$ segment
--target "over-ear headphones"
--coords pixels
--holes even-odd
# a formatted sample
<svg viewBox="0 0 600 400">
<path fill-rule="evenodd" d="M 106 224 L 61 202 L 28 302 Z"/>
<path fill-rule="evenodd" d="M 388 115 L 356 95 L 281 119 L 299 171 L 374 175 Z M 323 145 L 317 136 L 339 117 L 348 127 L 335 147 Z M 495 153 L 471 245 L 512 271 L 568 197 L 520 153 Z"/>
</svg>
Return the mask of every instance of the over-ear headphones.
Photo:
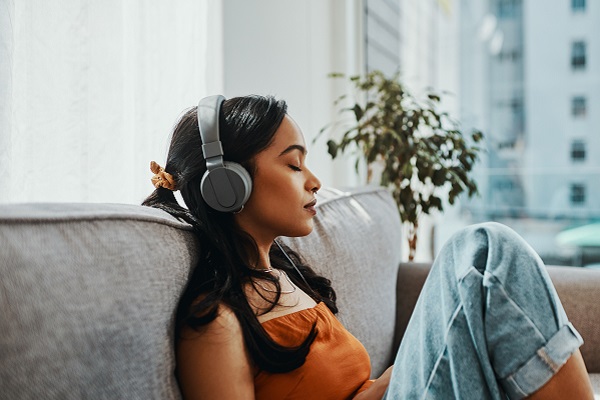
<svg viewBox="0 0 600 400">
<path fill-rule="evenodd" d="M 201 180 L 200 191 L 203 198 L 210 207 L 220 212 L 240 212 L 252 192 L 252 181 L 249 173 L 244 167 L 237 163 L 223 160 L 224 153 L 219 135 L 219 120 L 222 103 L 226 100 L 220 95 L 205 97 L 199 103 L 197 109 L 198 126 L 202 145 L 202 150 L 206 163 L 207 169 Z"/>
</svg>

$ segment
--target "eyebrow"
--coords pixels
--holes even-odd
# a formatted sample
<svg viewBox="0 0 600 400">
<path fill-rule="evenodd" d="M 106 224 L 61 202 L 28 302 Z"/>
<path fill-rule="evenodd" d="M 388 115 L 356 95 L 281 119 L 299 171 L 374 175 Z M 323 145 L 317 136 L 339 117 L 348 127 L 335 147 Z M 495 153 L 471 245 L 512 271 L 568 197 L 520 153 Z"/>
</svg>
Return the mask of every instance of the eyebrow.
<svg viewBox="0 0 600 400">
<path fill-rule="evenodd" d="M 302 154 L 306 155 L 307 153 L 307 151 L 305 147 L 301 145 L 297 144 L 294 144 L 289 146 L 278 155 L 281 156 L 282 156 L 294 150 L 299 150 Z"/>
</svg>

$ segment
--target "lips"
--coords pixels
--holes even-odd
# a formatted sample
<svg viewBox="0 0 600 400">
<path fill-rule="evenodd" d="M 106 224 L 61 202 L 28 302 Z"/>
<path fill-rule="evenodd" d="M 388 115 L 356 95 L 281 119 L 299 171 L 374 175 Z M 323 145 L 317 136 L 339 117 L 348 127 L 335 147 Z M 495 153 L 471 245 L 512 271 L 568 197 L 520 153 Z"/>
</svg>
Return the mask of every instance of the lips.
<svg viewBox="0 0 600 400">
<path fill-rule="evenodd" d="M 314 200 L 310 202 L 304 206 L 304 209 L 311 213 L 313 216 L 316 215 L 317 212 L 315 207 L 317 202 L 315 198 Z"/>
<path fill-rule="evenodd" d="M 317 202 L 316 198 L 315 200 L 314 198 L 313 200 L 304 206 L 304 208 L 315 207 L 315 206 Z"/>
</svg>

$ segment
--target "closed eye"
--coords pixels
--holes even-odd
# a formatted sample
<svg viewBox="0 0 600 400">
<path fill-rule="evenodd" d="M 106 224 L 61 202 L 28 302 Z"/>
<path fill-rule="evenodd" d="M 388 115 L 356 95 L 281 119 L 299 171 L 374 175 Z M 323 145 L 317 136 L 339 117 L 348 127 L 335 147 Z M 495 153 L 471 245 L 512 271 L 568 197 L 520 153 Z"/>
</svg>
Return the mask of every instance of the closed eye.
<svg viewBox="0 0 600 400">
<path fill-rule="evenodd" d="M 302 170 L 301 168 L 291 164 L 289 164 L 288 167 L 293 170 L 299 172 L 303 171 Z"/>
</svg>

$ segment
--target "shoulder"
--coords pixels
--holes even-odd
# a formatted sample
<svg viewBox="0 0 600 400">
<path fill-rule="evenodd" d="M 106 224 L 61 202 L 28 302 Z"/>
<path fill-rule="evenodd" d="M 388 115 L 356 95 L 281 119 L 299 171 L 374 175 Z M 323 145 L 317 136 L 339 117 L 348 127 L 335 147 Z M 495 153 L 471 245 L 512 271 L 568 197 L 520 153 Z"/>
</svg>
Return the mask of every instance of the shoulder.
<svg viewBox="0 0 600 400">
<path fill-rule="evenodd" d="M 237 317 L 233 311 L 228 305 L 220 304 L 218 307 L 217 315 L 215 319 L 206 325 L 201 327 L 197 330 L 191 328 L 186 326 L 182 328 L 180 337 L 177 339 L 182 343 L 199 340 L 213 340 L 212 336 L 217 335 L 223 335 L 230 338 L 235 337 L 242 334 L 242 330 L 241 325 Z"/>
<path fill-rule="evenodd" d="M 225 305 L 220 305 L 217 316 L 214 320 L 197 331 L 190 328 L 183 328 L 177 343 L 177 367 L 180 384 L 185 398 L 224 398 L 249 399 L 254 397 L 254 371 L 251 360 L 245 345 L 241 324 L 233 311 Z M 236 381 L 236 385 L 230 385 L 231 381 Z"/>
</svg>

